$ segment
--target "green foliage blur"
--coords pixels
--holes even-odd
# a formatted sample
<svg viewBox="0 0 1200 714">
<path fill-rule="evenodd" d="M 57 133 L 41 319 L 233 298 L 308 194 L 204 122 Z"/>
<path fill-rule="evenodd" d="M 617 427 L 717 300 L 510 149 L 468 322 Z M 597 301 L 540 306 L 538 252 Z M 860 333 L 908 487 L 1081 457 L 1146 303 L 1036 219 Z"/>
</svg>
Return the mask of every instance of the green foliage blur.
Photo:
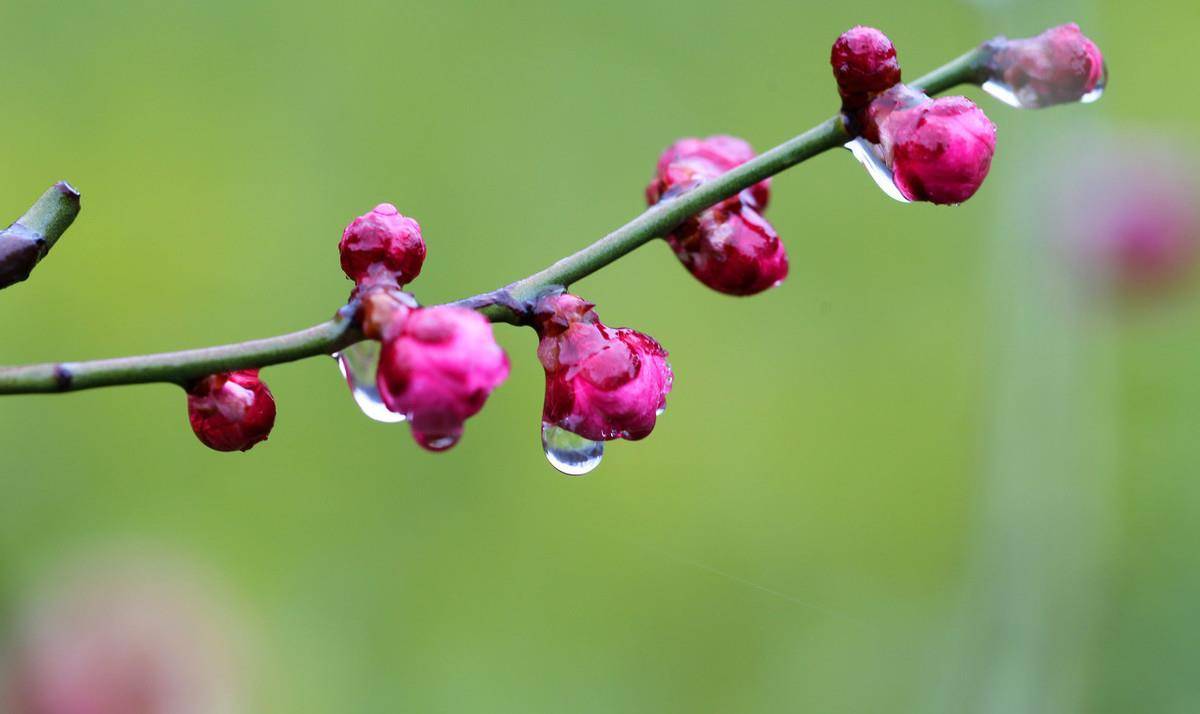
<svg viewBox="0 0 1200 714">
<path fill-rule="evenodd" d="M 1045 260 L 1009 249 L 1039 225 L 1018 197 L 1038 191 L 1034 156 L 1086 123 L 1182 137 L 1195 131 L 1200 98 L 1178 75 L 1200 14 L 1193 0 L 1160 3 L 1145 13 L 1126 3 L 798 2 L 417 3 L 17 1 L 2 4 L 0 216 L 17 217 L 54 179 L 67 178 L 83 192 L 83 214 L 29 281 L 0 293 L 0 363 L 94 358 L 228 342 L 290 331 L 329 318 L 351 289 L 337 266 L 336 242 L 349 219 L 386 200 L 421 221 L 429 254 L 415 294 L 430 303 L 487 290 L 539 269 L 636 215 L 658 151 L 680 136 L 734 132 L 763 150 L 828 117 L 838 104 L 827 62 L 831 41 L 851 24 L 878 25 L 895 40 L 906 75 L 912 78 L 998 33 L 1019 37 L 1073 19 L 1106 51 L 1112 88 L 1099 104 L 1018 113 L 969 88 L 1001 131 L 993 175 L 977 198 L 954 210 L 888 201 L 844 151 L 822 156 L 777 178 L 769 217 L 787 244 L 793 269 L 783 288 L 741 300 L 702 289 L 657 241 L 576 286 L 609 324 L 636 326 L 668 347 L 677 377 L 668 412 L 647 441 L 610 444 L 603 465 L 586 479 L 563 478 L 546 464 L 537 438 L 543 384 L 532 332 L 497 327 L 514 372 L 447 455 L 420 451 L 402 426 L 375 424 L 359 414 L 329 358 L 265 369 L 280 412 L 271 440 L 245 455 L 208 452 L 189 432 L 180 390 L 158 385 L 0 400 L 0 612 L 16 619 L 31 587 L 54 564 L 115 542 L 153 543 L 209 568 L 237 603 L 255 653 L 246 675 L 247 712 L 366 712 L 1197 711 L 1199 512 L 1200 304 L 1188 293 L 1146 317 L 1062 318 L 1035 288 Z"/>
</svg>

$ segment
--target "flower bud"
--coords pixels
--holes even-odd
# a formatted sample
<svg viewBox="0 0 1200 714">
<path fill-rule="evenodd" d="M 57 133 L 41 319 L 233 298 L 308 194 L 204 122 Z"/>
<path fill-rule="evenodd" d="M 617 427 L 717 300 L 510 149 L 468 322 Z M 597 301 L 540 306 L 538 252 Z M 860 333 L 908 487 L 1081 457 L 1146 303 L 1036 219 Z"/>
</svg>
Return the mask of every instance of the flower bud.
<svg viewBox="0 0 1200 714">
<path fill-rule="evenodd" d="M 751 295 L 780 284 L 788 272 L 787 254 L 772 226 L 761 215 L 769 200 L 770 183 L 767 179 L 685 221 L 665 238 L 686 268 L 704 284 L 720 292 L 735 295 Z M 646 190 L 648 203 L 652 205 L 672 193 L 713 178 L 753 158 L 754 152 L 747 142 L 731 136 L 715 136 L 704 139 L 687 138 L 677 141 L 663 153 L 658 162 L 655 179 Z"/>
<path fill-rule="evenodd" d="M 1173 139 L 1161 142 L 1146 138 L 1146 131 L 1086 136 L 1086 146 L 1053 156 L 1053 172 L 1045 183 L 1050 187 L 1043 212 L 1049 214 L 1060 249 L 1088 286 L 1122 299 L 1158 299 L 1192 284 L 1200 255 L 1200 210 L 1195 199 L 1200 193 L 1200 184 L 1193 177 L 1191 167 L 1196 157 L 1189 152 L 1187 146 Z M 1106 145 L 1111 149 L 1095 153 L 1095 145 Z"/>
<path fill-rule="evenodd" d="M 188 390 L 188 415 L 194 434 L 208 447 L 218 451 L 246 451 L 268 438 L 276 418 L 276 406 L 271 392 L 259 378 L 257 368 L 211 375 L 201 380 Z"/>
<path fill-rule="evenodd" d="M 1014 40 L 998 39 L 992 44 L 995 48 L 990 65 L 991 78 L 1007 87 L 1022 107 L 1038 108 L 1083 100 L 1092 92 L 1103 88 L 1106 74 L 1102 53 L 1094 42 L 1082 34 L 1077 24 L 1069 23 L 1048 30 L 1034 37 Z"/>
<path fill-rule="evenodd" d="M 172 562 L 94 556 L 80 565 L 74 565 L 34 590 L 29 603 L 16 610 L 11 625 L 6 618 L 4 651 L 0 651 L 0 710 L 6 714 L 172 714 L 246 711 L 240 674 L 245 667 L 237 624 L 221 601 L 196 575 Z"/>
<path fill-rule="evenodd" d="M 419 224 L 414 220 L 400 214 L 393 204 L 383 203 L 375 207 L 372 211 L 354 219 L 347 227 L 339 244 L 341 264 L 346 275 L 360 285 L 366 282 L 385 282 L 403 285 L 415 279 L 420 273 L 426 251 Z"/>
<path fill-rule="evenodd" d="M 839 93 L 843 100 L 843 109 L 850 111 L 864 108 L 873 96 L 886 90 L 900 82 L 901 71 L 892 42 L 885 34 L 872 27 L 856 26 L 842 34 L 833 45 L 830 60 Z"/>
<path fill-rule="evenodd" d="M 559 427 L 592 441 L 619 439 L 639 440 L 651 432 L 673 382 L 673 374 L 667 359 L 667 352 L 652 338 L 629 328 L 610 328 L 601 323 L 591 304 L 574 295 L 563 294 L 544 297 L 538 302 L 535 312 L 535 324 L 540 337 L 538 356 L 546 372 L 546 392 L 543 413 L 544 423 Z"/>
<path fill-rule="evenodd" d="M 495 341 L 490 323 L 476 311 L 452 306 L 438 306 L 402 312 L 385 332 L 377 375 L 377 385 L 380 395 L 388 409 L 404 415 L 411 424 L 414 440 L 430 451 L 441 451 L 451 447 L 460 439 L 465 420 L 479 412 L 490 394 L 509 374 L 509 359 Z"/>
<path fill-rule="evenodd" d="M 873 101 L 867 113 L 869 129 L 878 136 L 883 160 L 892 172 L 895 183 L 905 197 L 913 201 L 926 201 L 938 204 L 957 204 L 969 199 L 978 189 L 988 174 L 995 147 L 995 127 L 980 108 L 963 96 L 929 99 L 902 84 Z"/>
<path fill-rule="evenodd" d="M 673 192 L 685 189 L 714 178 L 754 158 L 755 154 L 749 143 L 737 137 L 718 135 L 702 139 L 686 138 L 678 140 L 661 154 L 656 167 L 656 176 L 646 189 L 647 203 L 652 206 Z M 740 199 L 761 211 L 765 209 L 769 201 L 771 179 L 767 178 L 744 191 L 731 201 Z"/>
<path fill-rule="evenodd" d="M 703 284 L 725 294 L 741 296 L 753 295 L 781 284 L 788 274 L 789 266 L 785 248 L 772 226 L 753 208 L 742 204 L 731 209 L 723 204 L 706 210 L 685 222 L 667 237 L 667 241 L 683 265 Z"/>
</svg>

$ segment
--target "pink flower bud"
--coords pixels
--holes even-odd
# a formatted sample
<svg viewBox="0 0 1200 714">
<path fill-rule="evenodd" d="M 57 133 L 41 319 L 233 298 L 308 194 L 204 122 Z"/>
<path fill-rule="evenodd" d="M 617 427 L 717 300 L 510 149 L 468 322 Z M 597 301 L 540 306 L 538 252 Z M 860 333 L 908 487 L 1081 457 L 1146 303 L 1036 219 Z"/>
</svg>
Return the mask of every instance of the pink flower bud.
<svg viewBox="0 0 1200 714">
<path fill-rule="evenodd" d="M 667 241 L 683 265 L 703 284 L 722 293 L 741 296 L 753 295 L 781 284 L 788 274 L 789 266 L 785 248 L 772 226 L 753 208 L 742 204 L 732 208 L 723 204 L 709 209 L 688 220 L 667 237 Z"/>
<path fill-rule="evenodd" d="M 271 392 L 259 378 L 257 368 L 211 375 L 197 382 L 188 392 L 188 415 L 193 431 L 203 444 L 217 451 L 246 451 L 268 438 L 276 418 L 276 406 Z"/>
<path fill-rule="evenodd" d="M 723 134 L 702 139 L 686 138 L 678 140 L 663 152 L 658 161 L 655 178 L 646 189 L 647 205 L 653 205 L 672 192 L 688 188 L 704 181 L 710 180 L 754 158 L 755 154 L 750 144 L 739 138 Z M 760 210 L 764 210 L 769 201 L 771 179 L 767 178 L 739 194 L 739 198 Z"/>
<path fill-rule="evenodd" d="M 341 264 L 346 275 L 357 283 L 385 281 L 403 285 L 415 279 L 420 273 L 426 251 L 419 224 L 414 220 L 400 214 L 393 204 L 383 203 L 375 207 L 372 211 L 354 219 L 347 227 L 339 244 Z"/>
<path fill-rule="evenodd" d="M 544 297 L 536 307 L 535 324 L 540 336 L 538 355 L 547 377 L 543 421 L 593 441 L 620 439 L 638 440 L 650 434 L 673 382 L 673 373 L 666 359 L 667 353 L 653 338 L 627 328 L 609 328 L 600 322 L 591 304 L 574 295 L 564 294 Z"/>
<path fill-rule="evenodd" d="M 873 27 L 857 26 L 842 34 L 832 46 L 830 61 L 845 111 L 864 108 L 873 96 L 888 89 L 901 81 L 901 71 L 892 42 L 885 34 Z"/>
<path fill-rule="evenodd" d="M 1036 108 L 1079 101 L 1095 90 L 1104 88 L 1105 72 L 1103 56 L 1095 43 L 1082 34 L 1077 24 L 1070 23 L 1047 30 L 1036 37 L 1012 40 L 1001 39 L 994 42 L 996 48 L 990 66 L 992 79 L 1006 85 L 1022 106 Z"/>
<path fill-rule="evenodd" d="M 171 714 L 244 711 L 245 702 L 239 674 L 245 669 L 236 624 L 204 582 L 172 562 L 157 563 L 107 557 L 72 567 L 37 590 L 4 633 L 8 641 L 0 654 L 0 711 L 9 714 Z"/>
<path fill-rule="evenodd" d="M 1163 142 L 1147 139 L 1146 132 L 1132 131 L 1122 134 L 1090 136 L 1085 148 L 1055 157 L 1055 172 L 1046 183 L 1054 189 L 1048 198 L 1048 212 L 1059 219 L 1054 232 L 1066 256 L 1089 285 L 1122 298 L 1158 298 L 1189 284 L 1195 276 L 1200 250 L 1200 209 L 1196 202 L 1200 184 L 1193 177 L 1191 167 L 1195 158 L 1185 145 L 1174 139 Z M 1111 147 L 1103 152 L 1094 152 L 1096 144 Z"/>
<path fill-rule="evenodd" d="M 926 201 L 938 204 L 958 204 L 972 197 L 987 176 L 995 148 L 995 127 L 980 108 L 964 97 L 956 96 L 931 100 L 903 85 L 899 85 L 873 101 L 868 112 L 868 125 L 878 135 L 884 162 L 892 170 L 895 183 L 905 197 L 913 201 Z"/>
<path fill-rule="evenodd" d="M 686 268 L 708 287 L 727 294 L 752 295 L 781 283 L 788 273 L 786 250 L 772 227 L 761 215 L 769 200 L 770 183 L 769 178 L 687 220 L 665 238 Z M 713 178 L 753 158 L 754 154 L 749 144 L 735 137 L 715 136 L 704 139 L 689 138 L 678 141 L 666 150 L 659 159 L 655 178 L 646 190 L 648 203 L 652 205 L 674 192 Z"/>
<path fill-rule="evenodd" d="M 508 357 L 495 341 L 490 323 L 476 311 L 452 306 L 438 306 L 401 313 L 385 332 L 377 375 L 377 385 L 380 395 L 388 409 L 404 415 L 411 422 L 413 437 L 423 447 L 433 452 L 451 448 L 461 436 L 464 422 L 481 410 L 491 392 L 505 380 L 509 373 Z"/>
</svg>

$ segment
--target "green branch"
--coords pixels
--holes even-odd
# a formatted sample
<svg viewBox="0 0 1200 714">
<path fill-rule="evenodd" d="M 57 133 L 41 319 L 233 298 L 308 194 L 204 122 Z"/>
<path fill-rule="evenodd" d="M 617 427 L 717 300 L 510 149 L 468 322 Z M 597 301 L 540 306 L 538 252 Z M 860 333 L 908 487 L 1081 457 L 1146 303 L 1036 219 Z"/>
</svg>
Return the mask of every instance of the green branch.
<svg viewBox="0 0 1200 714">
<path fill-rule="evenodd" d="M 655 238 L 662 237 L 687 218 L 763 180 L 830 149 L 841 147 L 851 138 L 840 116 L 836 116 L 718 177 L 676 197 L 662 201 L 598 241 L 540 271 L 496 291 L 460 300 L 453 304 L 476 308 L 494 322 L 520 323 L 521 317 L 504 304 L 527 300 L 546 288 L 571 284 L 599 270 Z M 343 310 L 335 319 L 298 332 L 246 342 L 185 351 L 72 363 L 51 363 L 14 367 L 0 367 L 0 394 L 70 391 L 114 385 L 156 382 L 183 384 L 216 372 L 267 366 L 332 353 L 363 339 L 354 320 Z M 979 83 L 987 54 L 978 48 L 909 84 L 934 95 L 963 83 Z"/>
</svg>

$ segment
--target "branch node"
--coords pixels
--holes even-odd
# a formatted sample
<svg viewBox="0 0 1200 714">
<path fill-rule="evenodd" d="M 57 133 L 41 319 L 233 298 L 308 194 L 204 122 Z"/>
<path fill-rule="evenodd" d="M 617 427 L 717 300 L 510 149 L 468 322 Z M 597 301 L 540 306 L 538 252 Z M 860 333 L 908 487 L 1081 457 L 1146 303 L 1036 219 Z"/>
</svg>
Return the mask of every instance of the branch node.
<svg viewBox="0 0 1200 714">
<path fill-rule="evenodd" d="M 70 391 L 74 377 L 74 373 L 66 363 L 59 363 L 54 366 L 54 379 L 57 386 L 60 391 Z"/>
</svg>

